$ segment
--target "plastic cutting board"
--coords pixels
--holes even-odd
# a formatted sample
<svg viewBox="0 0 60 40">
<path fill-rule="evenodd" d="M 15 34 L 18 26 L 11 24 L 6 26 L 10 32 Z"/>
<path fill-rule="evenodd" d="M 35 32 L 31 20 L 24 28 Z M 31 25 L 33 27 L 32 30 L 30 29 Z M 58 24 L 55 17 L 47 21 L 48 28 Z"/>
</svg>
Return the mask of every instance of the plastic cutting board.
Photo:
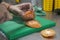
<svg viewBox="0 0 60 40">
<path fill-rule="evenodd" d="M 15 39 L 20 38 L 24 36 L 28 35 L 32 33 L 41 31 L 42 30 L 48 28 L 53 27 L 57 24 L 54 22 L 49 20 L 43 19 L 45 18 L 41 18 L 38 16 L 37 15 L 35 19 L 41 23 L 42 27 L 40 28 L 31 28 L 25 25 L 25 24 L 20 18 L 16 17 L 14 17 L 14 19 L 10 21 L 8 21 L 2 24 L 0 24 L 0 30 L 7 36 L 8 40 L 17 40 Z"/>
</svg>

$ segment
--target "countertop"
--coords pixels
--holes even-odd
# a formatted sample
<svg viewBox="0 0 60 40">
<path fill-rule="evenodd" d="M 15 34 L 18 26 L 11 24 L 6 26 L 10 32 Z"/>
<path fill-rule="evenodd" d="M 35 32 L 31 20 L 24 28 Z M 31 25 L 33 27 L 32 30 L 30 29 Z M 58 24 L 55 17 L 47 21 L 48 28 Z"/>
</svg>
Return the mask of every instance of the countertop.
<svg viewBox="0 0 60 40">
<path fill-rule="evenodd" d="M 56 36 L 52 39 L 50 40 L 60 40 L 60 16 L 57 15 L 52 13 L 53 12 L 47 12 L 47 15 L 46 16 L 42 16 L 42 17 L 56 22 L 56 26 L 50 29 L 54 29 L 56 32 Z M 47 40 L 41 36 L 39 31 L 38 33 L 34 33 L 30 35 L 26 36 L 22 38 L 17 39 L 19 40 Z M 41 17 L 41 16 L 40 15 L 40 17 Z"/>
</svg>

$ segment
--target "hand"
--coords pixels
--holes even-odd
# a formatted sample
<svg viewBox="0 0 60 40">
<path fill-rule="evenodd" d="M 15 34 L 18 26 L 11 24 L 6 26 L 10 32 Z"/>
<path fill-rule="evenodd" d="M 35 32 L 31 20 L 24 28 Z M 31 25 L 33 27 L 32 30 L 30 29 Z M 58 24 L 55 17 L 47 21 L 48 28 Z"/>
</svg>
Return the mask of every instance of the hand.
<svg viewBox="0 0 60 40">
<path fill-rule="evenodd" d="M 33 7 L 31 3 L 21 3 L 23 4 L 14 5 L 16 6 L 21 10 L 25 11 L 32 10 L 33 10 Z"/>
<path fill-rule="evenodd" d="M 31 3 L 21 3 L 23 4 L 14 5 L 10 6 L 9 9 L 10 10 L 18 13 L 19 17 L 20 16 L 25 20 L 29 20 L 34 19 L 35 15 L 34 14 L 33 7 Z"/>
<path fill-rule="evenodd" d="M 11 11 L 20 16 L 24 19 L 29 20 L 34 18 L 34 14 L 33 7 L 31 3 L 23 3 L 16 5 L 11 5 L 7 3 L 3 3 L 5 2 L 1 3 L 3 4 Z M 28 12 L 27 13 L 27 11 L 28 11 Z M 30 12 L 30 13 L 29 14 L 29 12 Z M 26 16 L 26 14 L 27 14 L 27 15 Z"/>
<path fill-rule="evenodd" d="M 0 3 L 4 5 L 5 5 L 7 9 L 15 11 L 19 13 L 22 12 L 22 13 L 26 11 L 31 10 L 33 11 L 33 7 L 31 3 L 23 3 L 15 5 L 12 5 L 5 2 Z"/>
<path fill-rule="evenodd" d="M 23 15 L 25 12 L 30 10 L 33 11 L 33 7 L 31 3 L 21 3 L 23 4 L 14 5 L 10 5 L 9 10 L 11 10 L 16 11 L 19 15 Z"/>
</svg>

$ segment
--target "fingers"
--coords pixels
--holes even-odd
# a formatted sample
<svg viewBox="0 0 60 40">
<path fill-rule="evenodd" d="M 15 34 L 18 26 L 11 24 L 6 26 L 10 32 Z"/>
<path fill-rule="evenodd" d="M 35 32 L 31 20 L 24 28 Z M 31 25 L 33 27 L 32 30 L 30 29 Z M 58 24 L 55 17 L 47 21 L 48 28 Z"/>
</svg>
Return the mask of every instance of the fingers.
<svg viewBox="0 0 60 40">
<path fill-rule="evenodd" d="M 17 15 L 20 15 L 24 13 L 24 12 L 17 7 L 13 5 L 12 4 L 9 8 L 10 11 L 14 13 L 17 13 Z"/>
<path fill-rule="evenodd" d="M 27 11 L 27 10 L 33 10 L 33 7 L 31 3 L 22 3 L 22 4 L 19 4 L 15 6 L 24 11 L 24 12 L 25 10 Z M 28 9 L 26 10 L 26 9 Z"/>
<path fill-rule="evenodd" d="M 15 5 L 11 5 L 9 8 L 9 10 L 14 11 L 20 14 L 21 13 L 25 12 L 29 10 L 33 10 L 33 7 L 31 3 L 23 3 L 21 4 Z"/>
<path fill-rule="evenodd" d="M 27 3 L 23 3 L 17 6 L 17 7 L 22 10 L 25 9 L 29 8 L 29 4 Z"/>
<path fill-rule="evenodd" d="M 30 5 L 32 3 L 22 3 L 14 6 L 21 6 L 29 4 Z"/>
<path fill-rule="evenodd" d="M 29 4 L 30 6 L 29 10 L 33 10 L 33 6 L 30 2 Z"/>
</svg>

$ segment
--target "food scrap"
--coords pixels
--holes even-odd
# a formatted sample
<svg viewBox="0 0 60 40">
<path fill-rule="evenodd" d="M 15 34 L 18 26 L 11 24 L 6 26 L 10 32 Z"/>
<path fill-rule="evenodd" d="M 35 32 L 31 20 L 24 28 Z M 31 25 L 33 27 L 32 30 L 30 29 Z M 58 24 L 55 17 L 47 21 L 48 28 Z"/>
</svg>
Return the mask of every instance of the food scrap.
<svg viewBox="0 0 60 40">
<path fill-rule="evenodd" d="M 38 21 L 34 20 L 30 20 L 32 21 L 28 21 L 27 20 L 26 25 L 31 27 L 34 28 L 40 28 L 41 26 L 41 25 Z"/>
<path fill-rule="evenodd" d="M 41 34 L 42 36 L 47 38 L 54 37 L 56 33 L 54 30 L 50 29 L 46 29 L 42 31 L 41 30 Z"/>
</svg>

